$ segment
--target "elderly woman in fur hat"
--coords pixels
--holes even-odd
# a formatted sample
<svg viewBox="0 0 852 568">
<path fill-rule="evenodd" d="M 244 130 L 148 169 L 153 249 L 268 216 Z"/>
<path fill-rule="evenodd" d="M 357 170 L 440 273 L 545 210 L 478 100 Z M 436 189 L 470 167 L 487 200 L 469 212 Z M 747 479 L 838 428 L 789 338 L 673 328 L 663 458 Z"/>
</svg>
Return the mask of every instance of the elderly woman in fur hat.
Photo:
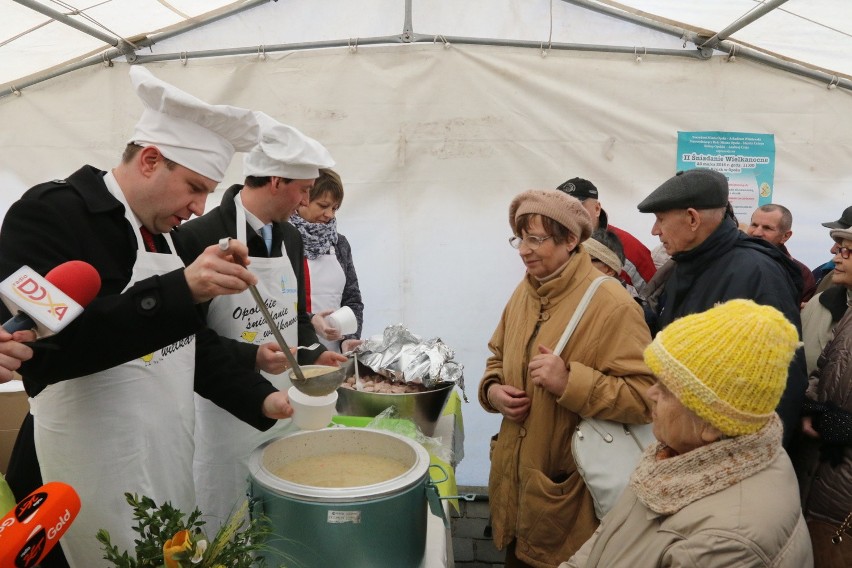
<svg viewBox="0 0 852 568">
<path fill-rule="evenodd" d="M 776 308 L 759 305 L 750 300 L 732 300 L 706 311 L 678 319 L 661 331 L 643 354 L 658 380 L 648 392 L 654 403 L 653 430 L 658 442 L 647 447 L 624 493 L 590 540 L 561 568 L 753 567 L 808 568 L 813 566 L 811 544 L 801 509 L 794 470 L 782 446 L 782 424 L 774 410 L 785 388 L 788 367 L 798 344 L 797 329 Z"/>
<path fill-rule="evenodd" d="M 594 295 L 564 351 L 552 352 L 589 285 L 600 275 L 582 244 L 591 234 L 591 219 L 579 201 L 560 191 L 532 190 L 519 194 L 510 204 L 509 219 L 514 236 L 510 240 L 526 267 L 526 274 L 509 300 L 488 346 L 491 352 L 479 390 L 479 401 L 486 411 L 503 414 L 500 430 L 492 445 L 489 491 L 494 542 L 498 549 L 506 549 L 506 567 L 554 567 L 577 550 L 594 531 L 598 523 L 592 499 L 575 467 L 570 448 L 571 436 L 581 417 L 593 416 L 628 423 L 648 423 L 650 403 L 644 395 L 654 380 L 641 355 L 651 338 L 639 306 L 616 280 L 605 281 Z"/>
</svg>

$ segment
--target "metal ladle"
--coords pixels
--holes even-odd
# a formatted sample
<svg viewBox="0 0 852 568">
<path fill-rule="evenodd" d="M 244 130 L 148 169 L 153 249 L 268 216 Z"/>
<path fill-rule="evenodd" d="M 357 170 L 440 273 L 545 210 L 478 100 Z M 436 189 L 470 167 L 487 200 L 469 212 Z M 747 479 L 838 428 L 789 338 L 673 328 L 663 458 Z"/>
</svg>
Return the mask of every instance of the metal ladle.
<svg viewBox="0 0 852 568">
<path fill-rule="evenodd" d="M 286 357 L 291 368 L 290 378 L 293 385 L 300 391 L 310 396 L 323 396 L 335 391 L 345 380 L 352 366 L 354 359 L 350 359 L 345 365 L 325 373 L 307 378 L 303 372 L 268 310 L 264 300 L 255 285 L 249 285 L 249 290 L 262 314 L 269 328 Z M 219 248 L 224 251 L 228 251 L 230 238 L 225 237 L 219 241 Z M 234 261 L 245 266 L 243 259 L 234 254 Z"/>
</svg>

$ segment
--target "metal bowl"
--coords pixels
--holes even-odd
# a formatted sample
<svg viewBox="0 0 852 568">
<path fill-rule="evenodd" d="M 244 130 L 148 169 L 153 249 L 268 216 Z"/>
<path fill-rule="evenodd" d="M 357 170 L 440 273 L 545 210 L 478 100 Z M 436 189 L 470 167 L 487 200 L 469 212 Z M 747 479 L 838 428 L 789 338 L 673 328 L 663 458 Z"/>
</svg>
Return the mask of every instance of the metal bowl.
<svg viewBox="0 0 852 568">
<path fill-rule="evenodd" d="M 317 365 L 303 365 L 299 366 L 306 378 L 302 380 L 298 379 L 292 369 L 287 369 L 287 376 L 293 387 L 305 394 L 311 396 L 326 396 L 335 391 L 354 371 L 355 359 L 351 358 L 340 367 Z"/>
<path fill-rule="evenodd" d="M 375 417 L 390 406 L 395 406 L 399 417 L 412 420 L 426 436 L 432 436 L 441 413 L 456 383 L 448 383 L 423 392 L 415 393 L 390 394 L 359 391 L 342 387 L 338 389 L 338 397 L 336 408 L 339 414 L 349 416 L 356 416 Z"/>
</svg>

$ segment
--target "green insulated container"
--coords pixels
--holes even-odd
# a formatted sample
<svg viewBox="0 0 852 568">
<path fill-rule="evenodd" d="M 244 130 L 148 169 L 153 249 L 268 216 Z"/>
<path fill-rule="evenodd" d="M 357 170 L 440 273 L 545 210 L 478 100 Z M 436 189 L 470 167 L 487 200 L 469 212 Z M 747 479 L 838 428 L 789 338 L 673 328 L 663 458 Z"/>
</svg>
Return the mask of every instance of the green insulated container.
<svg viewBox="0 0 852 568">
<path fill-rule="evenodd" d="M 250 457 L 250 492 L 257 501 L 254 512 L 270 518 L 273 534 L 267 543 L 269 550 L 264 553 L 267 567 L 308 568 L 346 567 L 351 568 L 416 568 L 421 565 L 425 552 L 428 508 L 427 493 L 429 487 L 429 454 L 420 444 L 397 434 L 361 428 L 328 428 L 320 430 L 300 432 L 265 443 L 256 449 Z M 393 458 L 409 467 L 403 474 L 380 483 L 355 487 L 328 488 L 299 484 L 283 479 L 271 473 L 286 463 L 304 457 L 340 453 L 361 453 Z"/>
</svg>

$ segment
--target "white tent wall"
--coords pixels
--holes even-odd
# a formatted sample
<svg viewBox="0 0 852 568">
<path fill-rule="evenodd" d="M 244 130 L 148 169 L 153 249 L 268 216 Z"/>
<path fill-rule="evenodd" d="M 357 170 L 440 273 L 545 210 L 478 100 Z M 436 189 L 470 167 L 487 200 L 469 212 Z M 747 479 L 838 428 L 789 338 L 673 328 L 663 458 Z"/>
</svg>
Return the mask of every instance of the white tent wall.
<svg viewBox="0 0 852 568">
<path fill-rule="evenodd" d="M 465 455 L 456 475 L 462 485 L 485 485 L 488 473 L 488 438 L 498 430 L 498 416 L 486 414 L 476 401 L 476 387 L 488 355 L 487 343 L 506 301 L 523 274 L 523 267 L 509 243 L 508 205 L 513 196 L 526 188 L 550 188 L 575 175 L 596 182 L 611 220 L 653 248 L 652 216 L 638 214 L 635 204 L 674 172 L 677 131 L 714 130 L 775 134 L 777 154 L 774 201 L 792 208 L 795 218 L 791 252 L 811 267 L 830 257 L 828 233 L 818 223 L 836 218 L 851 201 L 848 166 L 852 153 L 852 94 L 745 61 L 645 57 L 642 64 L 625 55 L 555 51 L 509 47 L 456 46 L 446 49 L 442 43 L 315 50 L 255 57 L 213 58 L 147 65 L 157 76 L 211 102 L 232 104 L 262 110 L 322 141 L 331 150 L 347 191 L 339 217 L 340 229 L 351 241 L 365 304 L 365 335 L 380 333 L 389 324 L 402 323 L 422 337 L 442 337 L 464 366 L 470 404 L 464 405 Z M 86 162 L 105 169 L 115 165 L 142 107 L 131 91 L 126 64 L 107 68 L 93 66 L 30 88 L 21 97 L 0 98 L 0 180 L 7 205 L 33 183 L 66 176 Z M 230 167 L 222 187 L 242 181 L 239 158 Z"/>
</svg>

